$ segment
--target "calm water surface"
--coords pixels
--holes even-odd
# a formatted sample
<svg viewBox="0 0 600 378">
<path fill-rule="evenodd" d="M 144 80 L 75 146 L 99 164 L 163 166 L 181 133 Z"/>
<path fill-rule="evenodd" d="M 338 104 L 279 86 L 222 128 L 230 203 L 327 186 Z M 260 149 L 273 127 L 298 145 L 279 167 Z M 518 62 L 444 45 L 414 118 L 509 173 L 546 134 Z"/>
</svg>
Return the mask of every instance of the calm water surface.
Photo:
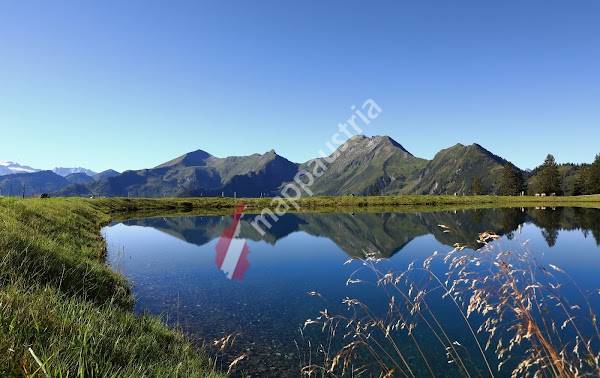
<svg viewBox="0 0 600 378">
<path fill-rule="evenodd" d="M 108 225 L 103 231 L 108 243 L 110 265 L 130 279 L 136 299 L 136 311 L 162 315 L 171 324 L 180 326 L 188 335 L 198 340 L 213 340 L 234 332 L 241 333 L 233 348 L 222 359 L 224 365 L 239 353 L 247 352 L 248 360 L 240 365 L 238 373 L 256 376 L 298 376 L 299 368 L 311 360 L 318 361 L 317 345 L 324 340 L 318 330 L 300 331 L 307 319 L 314 319 L 323 308 L 339 313 L 345 311 L 340 301 L 345 297 L 362 298 L 376 311 L 385 309 L 388 298 L 374 285 L 346 285 L 347 279 L 360 264 L 344 264 L 350 257 L 359 258 L 369 253 L 382 258 L 383 269 L 403 270 L 413 261 L 421 261 L 436 250 L 441 254 L 449 252 L 455 243 L 467 243 L 476 249 L 474 242 L 481 231 L 492 231 L 502 236 L 496 243 L 506 249 L 521 250 L 525 241 L 539 264 L 553 264 L 567 271 L 591 300 L 596 309 L 600 308 L 594 294 L 600 286 L 600 210 L 558 207 L 554 209 L 497 209 L 420 213 L 293 214 L 285 215 L 263 237 L 250 226 L 250 214 L 242 217 L 235 242 L 218 245 L 221 238 L 233 224 L 232 216 L 186 216 L 133 219 Z M 465 332 L 444 300 L 429 304 L 447 324 L 447 332 L 458 340 Z M 432 358 L 436 374 L 451 376 L 455 375 L 448 366 L 443 352 L 427 349 L 430 343 L 425 342 L 423 348 Z M 482 365 L 473 358 L 474 369 L 480 369 Z M 443 274 L 444 265 L 433 266 Z M 316 290 L 322 297 L 307 295 Z M 452 232 L 446 232 L 439 225 L 446 225 Z"/>
</svg>

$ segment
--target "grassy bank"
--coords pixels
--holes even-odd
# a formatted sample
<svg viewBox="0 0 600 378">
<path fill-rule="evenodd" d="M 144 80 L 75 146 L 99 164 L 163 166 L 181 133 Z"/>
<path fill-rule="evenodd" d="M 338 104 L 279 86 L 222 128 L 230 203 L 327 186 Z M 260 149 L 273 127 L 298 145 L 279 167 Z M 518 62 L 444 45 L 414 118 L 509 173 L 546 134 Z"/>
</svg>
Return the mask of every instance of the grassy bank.
<svg viewBox="0 0 600 378">
<path fill-rule="evenodd" d="M 134 316 L 132 310 L 132 298 L 126 279 L 112 272 L 104 263 L 105 244 L 100 235 L 100 227 L 110 220 L 109 207 L 96 206 L 89 201 L 77 199 L 27 200 L 0 199 L 0 376 L 122 376 L 129 377 L 152 376 L 200 376 L 211 375 L 209 359 L 196 349 L 179 333 L 168 328 L 155 318 Z"/>
<path fill-rule="evenodd" d="M 412 208 L 416 209 L 435 208 L 481 207 L 530 207 L 541 206 L 554 207 L 567 206 L 600 207 L 600 195 L 592 196 L 562 197 L 535 197 L 529 196 L 517 197 L 495 196 L 447 196 L 425 195 L 411 195 L 409 196 L 366 196 L 306 197 L 296 201 L 298 208 L 291 206 L 290 211 L 328 211 L 340 210 L 349 211 L 379 208 L 383 210 L 388 210 Z M 233 208 L 236 203 L 242 202 L 247 205 L 247 212 L 258 212 L 264 208 L 274 207 L 272 198 L 206 198 L 154 198 L 138 199 L 120 198 L 100 199 L 88 200 L 98 209 L 109 214 L 114 214 L 127 212 L 186 211 L 193 210 L 206 213 L 219 212 Z"/>
</svg>

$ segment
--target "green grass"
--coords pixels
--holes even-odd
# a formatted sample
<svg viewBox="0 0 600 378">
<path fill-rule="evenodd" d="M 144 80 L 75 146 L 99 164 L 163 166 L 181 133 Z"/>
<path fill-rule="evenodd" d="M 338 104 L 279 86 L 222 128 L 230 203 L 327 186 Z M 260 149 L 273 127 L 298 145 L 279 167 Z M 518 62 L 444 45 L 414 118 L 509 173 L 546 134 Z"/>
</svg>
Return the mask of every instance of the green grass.
<svg viewBox="0 0 600 378">
<path fill-rule="evenodd" d="M 199 376 L 214 375 L 211 362 L 201 349 L 197 349 L 177 331 L 167 327 L 159 320 L 150 316 L 136 317 L 132 311 L 133 300 L 127 280 L 107 267 L 104 261 L 106 246 L 100 235 L 101 226 L 130 212 L 194 212 L 206 213 L 230 211 L 237 201 L 231 198 L 91 199 L 72 198 L 24 199 L 0 198 L 0 376 L 161 376 Z M 359 211 L 422 209 L 445 209 L 451 207 L 533 206 L 575 206 L 600 207 L 600 196 L 578 197 L 406 196 L 381 196 L 359 197 L 310 197 L 299 200 L 300 211 Z M 237 199 L 248 205 L 250 212 L 257 212 L 271 204 L 271 198 L 257 199 Z"/>
<path fill-rule="evenodd" d="M 133 298 L 126 280 L 109 269 L 104 262 L 105 244 L 100 235 L 100 227 L 110 220 L 107 206 L 96 206 L 92 202 L 79 199 L 30 200 L 0 199 L 0 376 L 92 376 L 159 377 L 178 376 L 182 377 L 213 375 L 209 358 L 197 349 L 178 332 L 167 327 L 156 318 L 134 316 L 132 309 Z"/>
<path fill-rule="evenodd" d="M 590 196 L 564 197 L 541 197 L 525 196 L 521 197 L 495 196 L 460 196 L 438 195 L 401 195 L 397 196 L 334 196 L 304 197 L 297 201 L 300 211 L 344 210 L 343 211 L 367 210 L 371 208 L 380 208 L 388 210 L 400 210 L 410 207 L 416 208 L 486 206 L 496 206 L 500 207 L 565 206 L 600 207 L 600 195 Z M 87 200 L 77 200 L 91 203 L 95 208 L 107 213 L 114 214 L 127 212 L 164 211 L 197 211 L 209 213 L 218 212 L 233 208 L 236 203 L 241 202 L 246 203 L 248 212 L 255 212 L 267 207 L 273 207 L 271 198 L 222 198 L 204 197 L 202 198 L 114 198 Z M 52 199 L 58 202 L 62 199 Z"/>
</svg>

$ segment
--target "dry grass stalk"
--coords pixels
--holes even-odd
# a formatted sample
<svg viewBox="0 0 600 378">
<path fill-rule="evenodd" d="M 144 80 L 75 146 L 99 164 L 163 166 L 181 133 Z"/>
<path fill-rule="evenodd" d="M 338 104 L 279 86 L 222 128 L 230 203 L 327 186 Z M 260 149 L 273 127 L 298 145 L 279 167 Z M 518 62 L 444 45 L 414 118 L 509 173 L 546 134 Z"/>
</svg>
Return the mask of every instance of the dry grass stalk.
<svg viewBox="0 0 600 378">
<path fill-rule="evenodd" d="M 491 232 L 480 233 L 476 245 L 480 246 L 475 251 L 466 245 L 456 244 L 451 252 L 441 256 L 436 252 L 420 264 L 412 263 L 402 272 L 380 271 L 380 260 L 371 251 L 360 261 L 363 269 L 376 275 L 373 283 L 389 298 L 386 314 L 377 314 L 366 304 L 355 298 L 346 298 L 342 301 L 350 315 L 332 314 L 324 310 L 318 318 L 306 322 L 305 327 L 317 325 L 327 334 L 329 349 L 322 348 L 323 365 L 312 363 L 301 371 L 307 376 L 327 375 L 372 376 L 376 374 L 383 377 L 400 376 L 412 377 L 424 374 L 436 376 L 435 368 L 417 333 L 418 328 L 431 335 L 438 348 L 446 354 L 448 364 L 464 377 L 483 374 L 472 361 L 477 358 L 489 376 L 510 373 L 511 377 L 532 376 L 575 377 L 600 375 L 600 335 L 594 310 L 587 296 L 567 273 L 556 265 L 540 265 L 527 248 L 527 243 L 522 244 L 523 250 L 516 252 L 502 249 L 498 242 L 499 236 Z M 465 327 L 465 338 L 460 342 L 451 338 L 448 327 L 429 305 L 428 299 L 436 295 L 450 303 Z M 572 303 L 561 292 L 567 285 L 579 294 L 580 303 Z M 364 284 L 368 282 L 358 278 L 358 269 L 347 280 L 346 285 Z M 410 358 L 406 340 L 411 343 L 420 361 Z M 434 273 L 433 263 L 446 267 L 444 274 Z M 341 347 L 331 350 L 335 338 Z M 445 231 L 451 231 L 447 226 L 439 225 Z M 466 343 L 476 347 L 468 349 Z M 344 329 L 339 335 L 337 329 Z M 475 356 L 468 355 L 475 350 Z"/>
</svg>

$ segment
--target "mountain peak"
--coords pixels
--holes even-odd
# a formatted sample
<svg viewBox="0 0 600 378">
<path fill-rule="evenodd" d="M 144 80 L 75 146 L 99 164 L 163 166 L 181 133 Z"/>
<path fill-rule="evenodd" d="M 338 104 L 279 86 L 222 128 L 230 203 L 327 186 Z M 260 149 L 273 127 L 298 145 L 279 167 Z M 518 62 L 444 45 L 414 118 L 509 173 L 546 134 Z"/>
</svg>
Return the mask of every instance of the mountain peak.
<svg viewBox="0 0 600 378">
<path fill-rule="evenodd" d="M 479 144 L 477 143 L 473 143 L 469 145 L 466 147 L 472 149 L 477 150 L 483 152 L 489 152 L 488 150 Z"/>
<path fill-rule="evenodd" d="M 100 180 L 109 178 L 114 177 L 119 175 L 120 173 L 112 169 L 108 169 L 108 170 L 103 171 L 93 176 L 94 180 L 98 181 Z"/>
<path fill-rule="evenodd" d="M 410 152 L 405 149 L 402 145 L 389 136 L 385 135 L 377 135 L 370 137 L 363 135 L 357 135 L 350 138 L 346 143 L 350 147 L 361 144 L 365 144 L 368 149 L 386 146 L 391 146 L 400 150 L 408 155 L 413 156 Z"/>
<path fill-rule="evenodd" d="M 471 151 L 484 154 L 494 159 L 499 161 L 504 160 L 488 150 L 484 147 L 477 143 L 473 143 L 468 145 L 465 145 L 461 143 L 458 143 L 454 145 L 445 149 L 441 150 L 438 154 L 442 154 L 451 152 L 454 153 L 459 153 L 463 154 Z"/>
<path fill-rule="evenodd" d="M 486 155 L 495 161 L 499 164 L 503 166 L 507 164 L 509 162 L 508 161 L 501 157 L 495 154 L 484 147 L 477 143 L 473 143 L 470 147 L 475 150 Z"/>
<path fill-rule="evenodd" d="M 69 167 L 57 167 L 52 170 L 52 171 L 57 174 L 61 176 L 65 177 L 72 174 L 78 173 L 82 173 L 86 175 L 91 177 L 97 174 L 97 173 L 91 170 L 85 168 L 79 167 L 67 168 Z"/>
<path fill-rule="evenodd" d="M 472 149 L 477 150 L 490 152 L 478 143 L 473 143 L 466 145 L 462 143 L 458 143 L 448 148 L 449 149 Z"/>
<path fill-rule="evenodd" d="M 39 170 L 28 166 L 22 165 L 18 163 L 11 161 L 0 161 L 0 176 L 13 174 L 24 173 L 31 173 L 38 172 Z"/>
<path fill-rule="evenodd" d="M 103 174 L 120 174 L 119 172 L 113 169 L 108 169 L 104 171 L 98 173 L 98 175 Z"/>
<path fill-rule="evenodd" d="M 402 150 L 410 154 L 401 144 L 389 136 L 384 135 L 382 136 L 374 136 L 372 139 L 376 140 L 378 143 L 389 144 Z"/>
<path fill-rule="evenodd" d="M 155 168 L 160 168 L 171 167 L 177 165 L 188 167 L 195 166 L 202 166 L 206 165 L 206 159 L 212 157 L 212 155 L 204 151 L 199 149 L 180 156 L 174 159 L 164 163 Z"/>
<path fill-rule="evenodd" d="M 501 169 L 508 162 L 476 143 L 465 145 L 459 143 L 438 152 L 421 173 L 418 182 L 411 190 L 417 194 L 465 194 L 472 193 L 473 177 L 481 178 L 482 193 L 495 193 L 498 186 L 497 179 L 500 175 Z"/>
</svg>

